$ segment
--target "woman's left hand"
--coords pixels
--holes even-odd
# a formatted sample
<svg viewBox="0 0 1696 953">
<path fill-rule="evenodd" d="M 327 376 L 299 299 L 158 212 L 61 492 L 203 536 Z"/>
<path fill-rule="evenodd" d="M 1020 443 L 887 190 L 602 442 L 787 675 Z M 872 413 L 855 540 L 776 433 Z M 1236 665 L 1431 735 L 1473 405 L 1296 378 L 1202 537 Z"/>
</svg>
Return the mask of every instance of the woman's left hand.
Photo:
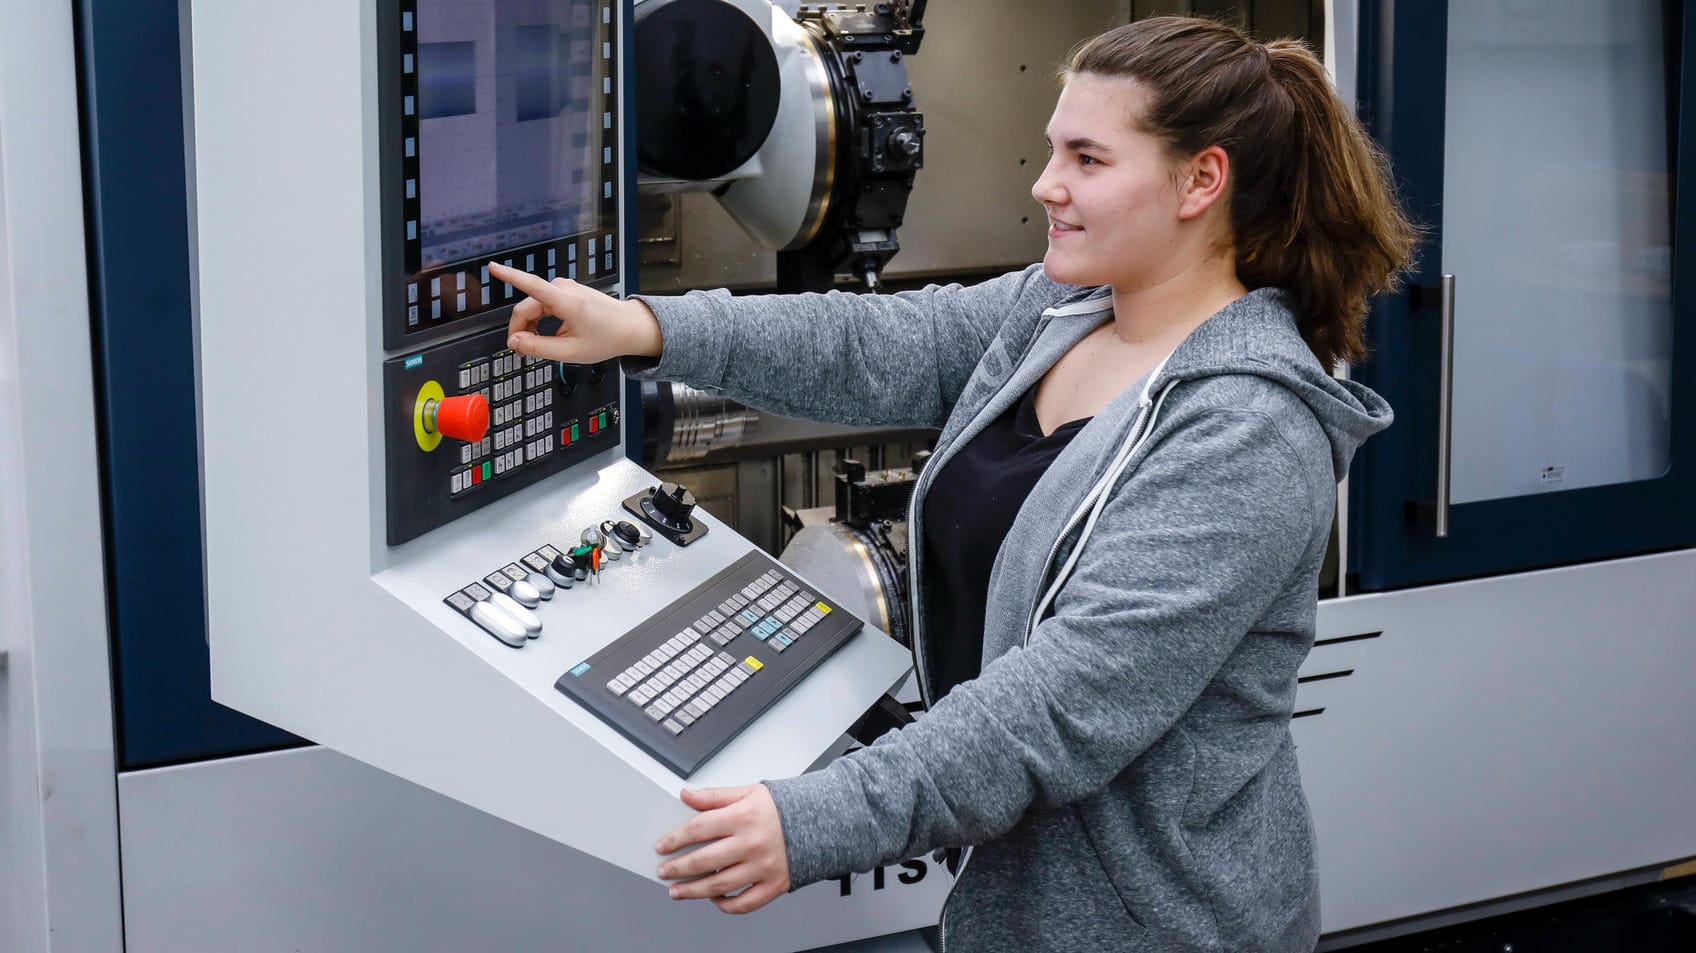
<svg viewBox="0 0 1696 953">
<path fill-rule="evenodd" d="M 745 787 L 682 791 L 683 802 L 701 813 L 659 839 L 656 851 L 667 855 L 693 844 L 704 845 L 689 854 L 666 861 L 657 869 L 660 879 L 681 881 L 670 885 L 670 896 L 675 899 L 709 898 L 723 913 L 750 913 L 786 892 L 791 882 L 781 819 L 769 790 L 762 783 Z"/>
</svg>

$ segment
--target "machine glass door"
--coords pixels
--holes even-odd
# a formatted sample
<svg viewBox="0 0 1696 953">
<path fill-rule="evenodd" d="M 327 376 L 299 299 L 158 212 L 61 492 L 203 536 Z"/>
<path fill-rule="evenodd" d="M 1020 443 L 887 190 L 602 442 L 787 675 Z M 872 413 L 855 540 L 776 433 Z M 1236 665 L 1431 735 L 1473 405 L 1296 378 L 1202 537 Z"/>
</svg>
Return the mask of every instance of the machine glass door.
<svg viewBox="0 0 1696 953">
<path fill-rule="evenodd" d="M 1357 476 L 1353 580 L 1358 589 L 1384 589 L 1681 547 L 1696 543 L 1696 460 L 1689 370 L 1696 365 L 1696 333 L 1678 277 L 1693 275 L 1690 250 L 1674 241 L 1691 208 L 1674 186 L 1692 150 L 1680 150 L 1685 26 L 1680 3 L 1644 0 L 1608 4 L 1555 0 L 1529 8 L 1512 0 L 1478 0 L 1461 4 L 1365 4 L 1362 11 L 1362 111 L 1389 152 L 1408 207 L 1426 227 L 1418 268 L 1404 294 L 1378 302 L 1369 332 L 1374 355 L 1355 374 L 1389 398 L 1398 423 L 1364 447 Z"/>
</svg>

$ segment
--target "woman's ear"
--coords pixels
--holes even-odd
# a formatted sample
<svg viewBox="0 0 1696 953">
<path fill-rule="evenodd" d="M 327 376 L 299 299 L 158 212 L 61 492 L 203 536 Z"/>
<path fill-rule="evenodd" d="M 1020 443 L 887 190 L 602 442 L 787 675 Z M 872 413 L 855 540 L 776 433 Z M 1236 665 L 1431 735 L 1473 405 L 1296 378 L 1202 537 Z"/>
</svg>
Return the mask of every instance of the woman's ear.
<svg viewBox="0 0 1696 953">
<path fill-rule="evenodd" d="M 1218 146 L 1210 146 L 1191 157 L 1185 170 L 1185 180 L 1180 184 L 1178 215 L 1180 220 L 1193 219 L 1203 214 L 1226 194 L 1229 175 L 1229 158 L 1224 149 Z"/>
</svg>

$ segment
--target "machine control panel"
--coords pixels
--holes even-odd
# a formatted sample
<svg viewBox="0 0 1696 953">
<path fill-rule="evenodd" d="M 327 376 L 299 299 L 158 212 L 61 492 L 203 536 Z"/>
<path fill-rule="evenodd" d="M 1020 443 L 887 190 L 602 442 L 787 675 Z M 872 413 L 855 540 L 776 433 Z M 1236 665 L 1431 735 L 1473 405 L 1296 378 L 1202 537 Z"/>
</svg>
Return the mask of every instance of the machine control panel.
<svg viewBox="0 0 1696 953">
<path fill-rule="evenodd" d="M 527 358 L 505 347 L 506 327 L 498 328 L 386 360 L 383 365 L 386 447 L 388 543 L 396 546 L 618 443 L 619 378 L 611 364 L 578 367 Z M 486 405 L 487 429 L 479 439 L 454 439 L 454 430 L 467 437 L 472 431 L 432 426 L 432 410 L 462 398 L 478 398 Z"/>
</svg>

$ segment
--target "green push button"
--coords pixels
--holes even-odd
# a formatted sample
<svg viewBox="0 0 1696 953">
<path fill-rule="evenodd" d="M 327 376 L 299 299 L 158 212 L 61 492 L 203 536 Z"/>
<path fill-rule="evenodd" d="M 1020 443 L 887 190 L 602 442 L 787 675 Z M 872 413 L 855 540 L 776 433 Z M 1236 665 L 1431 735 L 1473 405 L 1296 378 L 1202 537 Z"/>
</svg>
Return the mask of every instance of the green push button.
<svg viewBox="0 0 1696 953">
<path fill-rule="evenodd" d="M 492 461 L 487 461 L 482 464 L 482 480 L 488 480 L 492 478 Z"/>
<path fill-rule="evenodd" d="M 598 429 L 604 431 L 607 427 L 608 421 L 606 412 L 603 412 L 598 415 Z"/>
<path fill-rule="evenodd" d="M 575 444 L 580 438 L 578 424 L 573 424 L 570 429 L 570 441 Z"/>
</svg>

